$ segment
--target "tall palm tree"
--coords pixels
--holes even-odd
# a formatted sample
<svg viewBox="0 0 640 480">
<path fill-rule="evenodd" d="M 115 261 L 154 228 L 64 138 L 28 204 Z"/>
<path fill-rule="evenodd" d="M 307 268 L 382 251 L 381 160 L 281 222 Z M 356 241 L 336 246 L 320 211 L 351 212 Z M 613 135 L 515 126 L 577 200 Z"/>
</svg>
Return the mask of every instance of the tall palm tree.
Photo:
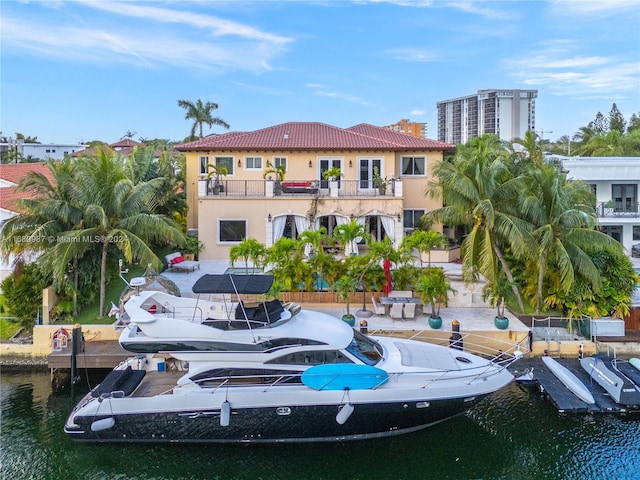
<svg viewBox="0 0 640 480">
<path fill-rule="evenodd" d="M 218 103 L 210 102 L 203 103 L 199 98 L 195 103 L 187 100 L 178 100 L 178 106 L 186 110 L 185 119 L 188 120 L 193 120 L 193 123 L 190 134 L 191 138 L 195 138 L 196 129 L 199 129 L 199 138 L 203 138 L 203 124 L 207 124 L 210 128 L 214 125 L 222 126 L 226 129 L 230 128 L 229 124 L 220 118 L 212 116 L 212 112 L 218 109 Z"/>
<path fill-rule="evenodd" d="M 521 310 L 524 311 L 524 303 L 510 267 L 505 256 L 504 249 L 508 248 L 517 258 L 526 252 L 526 223 L 509 211 L 513 200 L 513 191 L 508 184 L 513 180 L 513 160 L 496 135 L 485 135 L 473 139 L 459 148 L 452 162 L 442 162 L 435 167 L 434 172 L 435 181 L 431 181 L 426 193 L 433 197 L 441 197 L 445 206 L 430 212 L 426 216 L 428 220 L 450 225 L 467 225 L 471 230 L 462 242 L 461 249 L 463 260 L 463 276 L 470 281 L 474 279 L 478 271 L 490 282 L 495 282 L 501 268 L 508 279 Z"/>
<path fill-rule="evenodd" d="M 150 264 L 158 271 L 163 264 L 150 247 L 148 243 L 170 242 L 176 244 L 184 244 L 184 235 L 176 222 L 162 215 L 153 212 L 163 184 L 163 179 L 159 177 L 145 182 L 135 183 L 125 175 L 122 158 L 118 155 L 101 149 L 97 157 L 88 157 L 78 160 L 77 170 L 74 176 L 76 184 L 75 201 L 82 210 L 82 221 L 64 235 L 71 240 L 67 243 L 57 243 L 50 252 L 64 260 L 88 250 L 94 245 L 99 248 L 100 262 L 100 298 L 99 315 L 105 315 L 106 278 L 107 266 L 110 251 L 119 252 L 127 262 L 137 260 L 144 264 Z"/>
<path fill-rule="evenodd" d="M 360 224 L 353 218 L 350 222 L 339 225 L 333 230 L 333 236 L 337 239 L 344 250 L 346 255 L 354 254 L 357 248 L 356 242 L 363 238 L 366 242 L 367 237 L 367 233 L 364 225 Z"/>
<path fill-rule="evenodd" d="M 590 187 L 584 182 L 573 180 L 567 180 L 566 175 L 553 166 L 543 166 L 531 169 L 523 185 L 529 185 L 528 189 L 521 190 L 520 199 L 520 209 L 525 219 L 529 221 L 532 227 L 530 234 L 535 242 L 536 247 L 534 255 L 538 272 L 537 287 L 536 312 L 539 313 L 543 304 L 543 284 L 547 270 L 551 264 L 557 275 L 560 288 L 566 292 L 570 290 L 578 273 L 590 283 L 595 292 L 601 291 L 602 285 L 600 272 L 591 259 L 589 253 L 598 250 L 608 250 L 616 253 L 621 249 L 619 242 L 596 229 L 597 223 L 596 213 L 593 207 L 594 199 Z"/>
</svg>

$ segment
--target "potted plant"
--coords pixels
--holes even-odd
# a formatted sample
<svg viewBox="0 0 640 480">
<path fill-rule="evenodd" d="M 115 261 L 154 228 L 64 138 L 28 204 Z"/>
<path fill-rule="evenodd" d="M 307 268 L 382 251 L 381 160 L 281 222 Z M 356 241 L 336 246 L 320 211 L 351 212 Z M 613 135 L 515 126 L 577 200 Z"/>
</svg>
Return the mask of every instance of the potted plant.
<svg viewBox="0 0 640 480">
<path fill-rule="evenodd" d="M 508 328 L 509 320 L 504 314 L 505 310 L 504 294 L 505 290 L 508 286 L 506 280 L 502 279 L 497 281 L 497 283 L 489 283 L 483 290 L 483 299 L 489 303 L 491 307 L 496 308 L 497 312 L 494 318 L 494 325 L 501 330 Z"/>
<path fill-rule="evenodd" d="M 438 330 L 442 325 L 442 319 L 440 316 L 440 310 L 442 305 L 446 305 L 449 292 L 455 292 L 445 274 L 443 269 L 439 267 L 427 267 L 418 279 L 416 283 L 416 290 L 419 294 L 424 305 L 430 304 L 431 308 L 431 312 L 428 319 L 430 327 Z"/>
<path fill-rule="evenodd" d="M 211 190 L 214 195 L 219 195 L 222 187 L 221 177 L 228 175 L 228 168 L 222 165 L 218 165 L 208 164 L 207 167 L 210 170 L 206 177 L 208 185 L 211 179 L 211 178 L 215 176 L 213 186 Z"/>
<path fill-rule="evenodd" d="M 186 236 L 184 243 L 182 246 L 182 252 L 185 260 L 198 260 L 198 256 L 200 252 L 204 249 L 204 245 L 197 237 L 191 236 Z"/>
<path fill-rule="evenodd" d="M 340 177 L 344 176 L 343 175 L 340 168 L 338 167 L 333 167 L 326 170 L 322 173 L 324 179 L 330 181 L 337 181 Z"/>
<path fill-rule="evenodd" d="M 357 279 L 349 275 L 342 275 L 335 284 L 334 287 L 340 300 L 345 301 L 346 305 L 346 312 L 341 319 L 353 327 L 355 324 L 355 316 L 350 313 L 350 302 L 349 304 L 350 295 L 355 292 L 357 284 Z"/>
<path fill-rule="evenodd" d="M 374 167 L 373 170 L 373 181 L 374 187 L 378 188 L 380 196 L 381 195 L 385 195 L 386 193 L 387 179 L 380 176 L 378 167 Z"/>
<path fill-rule="evenodd" d="M 274 188 L 274 195 L 279 196 L 283 193 L 282 183 L 284 180 L 286 172 L 286 166 L 281 164 L 282 165 L 275 166 L 268 160 L 266 164 L 267 168 L 263 174 L 263 178 L 266 179 L 271 180 L 271 175 L 274 175 L 275 179 Z"/>
</svg>

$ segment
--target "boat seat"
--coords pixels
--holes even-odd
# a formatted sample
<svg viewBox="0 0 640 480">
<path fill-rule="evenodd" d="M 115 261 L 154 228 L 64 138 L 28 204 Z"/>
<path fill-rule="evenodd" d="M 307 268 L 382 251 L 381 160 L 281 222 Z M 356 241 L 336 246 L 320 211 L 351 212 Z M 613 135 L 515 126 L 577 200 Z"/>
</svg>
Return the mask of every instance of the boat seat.
<svg viewBox="0 0 640 480">
<path fill-rule="evenodd" d="M 96 398 L 104 394 L 116 391 L 123 391 L 125 396 L 130 395 L 137 387 L 145 376 L 146 372 L 145 370 L 133 370 L 131 366 L 127 366 L 124 370 L 114 370 L 108 374 L 102 382 L 95 388 L 91 392 L 92 396 Z"/>
</svg>

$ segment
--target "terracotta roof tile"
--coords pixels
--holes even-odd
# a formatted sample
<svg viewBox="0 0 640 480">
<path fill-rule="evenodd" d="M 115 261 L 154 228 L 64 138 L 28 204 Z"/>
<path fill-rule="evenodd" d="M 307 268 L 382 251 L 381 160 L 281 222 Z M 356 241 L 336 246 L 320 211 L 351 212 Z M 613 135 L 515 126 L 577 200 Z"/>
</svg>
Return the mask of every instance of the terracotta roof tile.
<svg viewBox="0 0 640 480">
<path fill-rule="evenodd" d="M 436 141 L 388 131 L 371 125 L 362 125 L 345 129 L 317 122 L 290 122 L 250 132 L 232 132 L 225 134 L 208 137 L 177 146 L 175 150 L 184 151 L 234 150 L 243 149 L 278 150 L 397 150 L 401 149 L 438 150 L 453 148 L 455 146 Z"/>
<path fill-rule="evenodd" d="M 10 182 L 17 185 L 19 181 L 32 171 L 44 174 L 50 181 L 53 178 L 49 169 L 45 163 L 19 163 L 15 164 L 0 164 L 0 179 Z M 3 188 L 2 194 L 5 193 Z"/>
<path fill-rule="evenodd" d="M 1 189 L 0 198 L 0 209 L 6 210 L 19 213 L 23 213 L 19 207 L 16 202 L 17 200 L 32 197 L 26 192 L 22 191 L 18 191 L 17 187 L 6 187 Z"/>
</svg>

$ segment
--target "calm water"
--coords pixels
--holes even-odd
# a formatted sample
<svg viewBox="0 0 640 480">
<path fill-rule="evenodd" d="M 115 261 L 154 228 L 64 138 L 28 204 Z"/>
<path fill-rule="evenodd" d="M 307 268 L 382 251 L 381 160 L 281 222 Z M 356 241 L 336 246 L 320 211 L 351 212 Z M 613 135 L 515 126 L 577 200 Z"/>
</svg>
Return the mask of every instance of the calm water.
<svg viewBox="0 0 640 480">
<path fill-rule="evenodd" d="M 469 413 L 421 432 L 383 440 L 336 444 L 259 446 L 187 445 L 85 445 L 72 442 L 63 432 L 63 423 L 75 402 L 70 393 L 52 394 L 48 371 L 3 371 L 0 383 L 1 412 L 0 479 L 113 479 L 117 480 L 142 479 L 343 479 L 640 479 L 640 416 L 559 416 L 552 406 L 535 392 L 514 384 L 473 408 Z"/>
</svg>

